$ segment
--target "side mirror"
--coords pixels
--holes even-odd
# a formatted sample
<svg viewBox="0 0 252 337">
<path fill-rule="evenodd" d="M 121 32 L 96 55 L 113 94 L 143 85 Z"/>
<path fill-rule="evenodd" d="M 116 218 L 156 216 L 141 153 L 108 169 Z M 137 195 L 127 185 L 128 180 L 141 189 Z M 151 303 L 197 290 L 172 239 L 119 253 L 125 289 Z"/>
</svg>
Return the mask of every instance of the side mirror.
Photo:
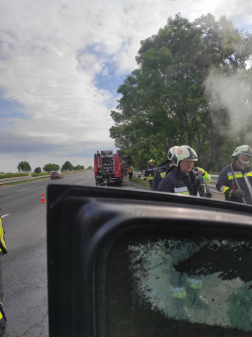
<svg viewBox="0 0 252 337">
<path fill-rule="evenodd" d="M 157 193 L 90 187 L 52 185 L 48 187 L 48 210 L 47 218 L 49 309 L 49 336 L 109 336 L 113 337 L 140 336 L 150 337 L 168 335 L 191 336 L 229 336 L 235 332 L 237 337 L 252 329 L 252 272 L 250 265 L 252 258 L 252 220 L 250 207 L 229 203 Z"/>
</svg>

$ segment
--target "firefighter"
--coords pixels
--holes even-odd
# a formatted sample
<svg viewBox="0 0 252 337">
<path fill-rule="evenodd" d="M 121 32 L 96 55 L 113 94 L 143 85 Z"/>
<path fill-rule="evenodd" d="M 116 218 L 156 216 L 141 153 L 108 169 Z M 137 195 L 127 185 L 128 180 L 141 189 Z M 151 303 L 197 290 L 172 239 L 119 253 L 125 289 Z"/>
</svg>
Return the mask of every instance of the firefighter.
<svg viewBox="0 0 252 337">
<path fill-rule="evenodd" d="M 132 181 L 133 172 L 133 168 L 131 164 L 128 168 L 129 180 L 130 181 Z"/>
<path fill-rule="evenodd" d="M 178 148 L 178 146 L 174 146 L 169 149 L 167 155 L 167 160 L 160 164 L 157 169 L 155 173 L 152 186 L 152 190 L 154 191 L 158 191 L 158 187 L 160 183 L 165 176 L 165 175 L 171 171 L 170 167 L 174 165 L 172 157 L 174 156 L 176 148 Z M 211 177 L 204 169 L 197 167 L 192 169 L 199 173 L 200 173 L 204 180 L 206 184 L 211 182 Z"/>
<path fill-rule="evenodd" d="M 155 162 L 152 158 L 149 162 L 149 166 L 146 168 L 144 178 L 144 182 L 146 182 L 146 178 L 148 177 L 149 185 L 150 185 L 150 189 L 152 189 L 152 184 L 155 172 L 157 168 L 157 167 L 154 166 Z"/>
<path fill-rule="evenodd" d="M 169 149 L 167 155 L 167 160 L 160 164 L 157 168 L 154 175 L 152 186 L 152 190 L 154 191 L 158 191 L 158 187 L 162 179 L 165 177 L 166 173 L 170 166 L 174 165 L 173 164 L 172 158 L 175 151 L 175 149 L 179 146 L 174 146 Z"/>
<path fill-rule="evenodd" d="M 173 158 L 174 166 L 161 182 L 158 187 L 158 191 L 174 193 L 178 194 L 191 195 L 203 197 L 207 197 L 211 198 L 212 196 L 203 179 L 200 173 L 193 169 L 193 163 L 198 160 L 196 152 L 190 147 L 186 145 L 181 146 L 176 148 Z"/>
<path fill-rule="evenodd" d="M 96 181 L 96 185 L 100 186 L 101 184 L 102 186 L 103 180 L 102 171 L 102 167 L 100 166 L 99 165 L 97 172 Z"/>
<path fill-rule="evenodd" d="M 252 169 L 248 166 L 250 158 L 252 157 L 252 152 L 251 148 L 247 145 L 242 145 L 237 147 L 233 153 L 232 156 L 231 164 L 230 164 L 223 168 L 219 175 L 218 180 L 216 186 L 217 190 L 222 192 L 225 196 L 225 200 L 241 203 L 252 204 Z"/>
</svg>

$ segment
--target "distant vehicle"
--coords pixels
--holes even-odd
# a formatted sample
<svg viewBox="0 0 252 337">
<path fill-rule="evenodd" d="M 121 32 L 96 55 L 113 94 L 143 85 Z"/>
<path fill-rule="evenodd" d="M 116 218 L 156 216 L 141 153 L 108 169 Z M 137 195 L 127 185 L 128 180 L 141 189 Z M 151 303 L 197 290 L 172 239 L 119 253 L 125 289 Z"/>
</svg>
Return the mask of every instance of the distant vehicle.
<svg viewBox="0 0 252 337">
<path fill-rule="evenodd" d="M 97 183 L 97 177 L 98 167 L 101 167 L 102 171 L 102 182 L 100 183 L 107 183 L 114 182 L 118 185 L 122 183 L 123 179 L 123 174 L 121 166 L 120 156 L 119 153 L 115 154 L 114 155 L 112 150 L 107 150 L 105 151 L 101 151 L 101 153 L 97 152 L 94 156 L 94 173 L 96 180 L 96 185 Z"/>
<path fill-rule="evenodd" d="M 50 176 L 51 180 L 54 179 L 63 179 L 64 177 L 63 173 L 60 171 L 51 171 Z"/>
</svg>

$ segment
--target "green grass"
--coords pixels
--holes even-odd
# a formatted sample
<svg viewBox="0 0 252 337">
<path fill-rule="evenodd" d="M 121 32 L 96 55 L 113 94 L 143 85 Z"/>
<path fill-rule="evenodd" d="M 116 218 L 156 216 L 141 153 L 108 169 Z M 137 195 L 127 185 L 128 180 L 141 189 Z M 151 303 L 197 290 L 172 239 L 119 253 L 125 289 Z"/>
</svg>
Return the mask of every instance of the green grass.
<svg viewBox="0 0 252 337">
<path fill-rule="evenodd" d="M 34 180 L 28 181 L 30 180 L 17 182 L 7 183 L 3 185 L 0 185 L 0 189 L 4 187 L 7 187 L 17 185 L 25 184 L 30 183 L 34 183 L 41 180 L 49 179 L 49 177 L 44 177 L 46 178 L 41 178 Z"/>
<path fill-rule="evenodd" d="M 144 180 L 136 178 L 132 178 L 132 181 L 142 186 L 146 189 L 150 190 L 150 187 L 148 181 L 144 182 Z"/>
<path fill-rule="evenodd" d="M 0 174 L 0 179 L 8 178 L 21 177 L 25 176 L 29 176 L 29 174 L 27 173 L 7 173 L 5 174 Z"/>
</svg>

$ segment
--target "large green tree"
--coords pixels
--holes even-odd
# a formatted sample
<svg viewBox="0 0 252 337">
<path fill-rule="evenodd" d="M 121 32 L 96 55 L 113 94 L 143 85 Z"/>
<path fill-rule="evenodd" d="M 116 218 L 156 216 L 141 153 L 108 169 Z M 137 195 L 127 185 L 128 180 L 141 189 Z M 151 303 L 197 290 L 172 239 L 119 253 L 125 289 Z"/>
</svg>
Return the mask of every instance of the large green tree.
<svg viewBox="0 0 252 337">
<path fill-rule="evenodd" d="M 111 115 L 115 124 L 110 130 L 111 137 L 115 139 L 115 145 L 119 147 L 122 154 L 126 156 L 128 161 L 141 168 L 145 166 L 149 158 L 158 158 L 158 162 L 162 161 L 170 147 L 179 144 L 187 144 L 195 148 L 204 167 L 216 168 L 212 158 L 218 163 L 217 167 L 220 167 L 224 149 L 229 136 L 226 131 L 221 133 L 219 128 L 228 129 L 230 125 L 230 117 L 228 108 L 224 105 L 220 105 L 215 98 L 216 94 L 210 90 L 206 90 L 206 82 L 212 69 L 216 69 L 225 76 L 237 72 L 237 68 L 245 70 L 246 62 L 249 58 L 250 36 L 234 28 L 233 24 L 224 17 L 218 21 L 210 14 L 191 22 L 178 14 L 174 18 L 169 18 L 166 26 L 155 35 L 141 42 L 141 47 L 136 58 L 138 68 L 128 75 L 123 84 L 119 86 L 118 93 L 122 94 L 118 102 L 117 111 L 112 111 Z"/>
<path fill-rule="evenodd" d="M 31 170 L 30 164 L 26 161 L 22 161 L 18 164 L 17 168 L 19 172 L 30 172 Z"/>
<path fill-rule="evenodd" d="M 45 172 L 56 171 L 60 169 L 60 166 L 56 164 L 54 164 L 48 163 L 50 164 L 46 164 L 43 168 L 43 169 Z"/>
<path fill-rule="evenodd" d="M 69 162 L 71 161 L 66 161 L 62 166 L 61 170 L 65 170 L 64 171 L 68 170 L 72 170 L 73 169 L 73 165 Z"/>
</svg>

